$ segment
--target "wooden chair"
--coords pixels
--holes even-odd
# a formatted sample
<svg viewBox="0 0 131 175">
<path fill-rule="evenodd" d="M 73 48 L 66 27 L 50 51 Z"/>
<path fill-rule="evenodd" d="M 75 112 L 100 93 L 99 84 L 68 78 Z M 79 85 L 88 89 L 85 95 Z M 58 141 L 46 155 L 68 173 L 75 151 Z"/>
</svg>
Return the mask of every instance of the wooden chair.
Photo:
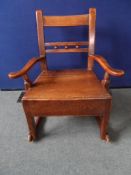
<svg viewBox="0 0 131 175">
<path fill-rule="evenodd" d="M 111 107 L 112 97 L 108 90 L 109 89 L 110 75 L 115 76 L 120 76 L 124 75 L 124 71 L 111 68 L 105 59 L 101 56 L 95 55 L 95 32 L 96 10 L 95 8 L 90 8 L 88 14 L 69 16 L 43 16 L 41 10 L 37 10 L 36 13 L 37 28 L 40 57 L 30 59 L 26 65 L 19 71 L 14 73 L 9 73 L 9 78 L 15 78 L 22 77 L 24 80 L 25 90 L 25 94 L 22 99 L 22 102 L 26 117 L 28 125 L 29 131 L 29 141 L 37 139 L 36 129 L 41 117 L 39 116 L 51 116 L 55 115 L 60 116 L 66 115 L 81 116 L 94 116 L 97 118 L 100 128 L 100 137 L 104 140 L 109 141 L 109 137 L 107 131 L 108 124 Z M 46 62 L 46 53 L 64 53 L 66 52 L 88 52 L 88 62 L 86 70 L 76 70 L 52 71 L 48 70 Z M 52 42 L 44 43 L 44 35 L 43 28 L 48 27 L 85 26 L 89 25 L 89 41 L 73 42 Z M 31 82 L 27 73 L 33 66 L 40 61 L 41 69 L 41 73 L 34 82 Z M 105 72 L 103 80 L 100 81 L 95 74 L 93 70 L 94 60 L 103 68 Z"/>
</svg>

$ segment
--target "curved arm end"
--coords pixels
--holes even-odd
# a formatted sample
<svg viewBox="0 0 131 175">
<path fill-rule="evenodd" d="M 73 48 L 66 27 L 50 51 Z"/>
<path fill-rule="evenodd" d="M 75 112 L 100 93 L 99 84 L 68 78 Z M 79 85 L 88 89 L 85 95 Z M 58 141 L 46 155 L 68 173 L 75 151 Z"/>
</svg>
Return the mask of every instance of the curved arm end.
<svg viewBox="0 0 131 175">
<path fill-rule="evenodd" d="M 10 72 L 8 75 L 9 78 L 12 79 L 20 77 L 16 75 L 19 73 L 15 72 L 17 73 L 14 72 Z"/>
<path fill-rule="evenodd" d="M 35 58 L 35 57 L 29 60 L 27 63 L 20 71 L 16 72 L 12 72 L 8 74 L 8 77 L 11 79 L 17 78 L 22 76 L 28 72 L 30 70 L 33 65 L 40 61 L 43 61 L 41 60 L 45 57 L 41 56 L 43 57 Z"/>
<path fill-rule="evenodd" d="M 90 55 L 89 57 L 93 59 L 98 62 L 105 71 L 111 75 L 114 76 L 120 77 L 124 75 L 126 73 L 122 70 L 120 70 L 112 68 L 108 63 L 102 56 L 96 55 Z"/>
</svg>

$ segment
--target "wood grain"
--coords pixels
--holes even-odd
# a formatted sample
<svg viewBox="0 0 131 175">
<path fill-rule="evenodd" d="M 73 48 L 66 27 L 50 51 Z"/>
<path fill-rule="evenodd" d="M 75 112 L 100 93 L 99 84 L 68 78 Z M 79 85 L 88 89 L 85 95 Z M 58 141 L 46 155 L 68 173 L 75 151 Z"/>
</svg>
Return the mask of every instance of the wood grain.
<svg viewBox="0 0 131 175">
<path fill-rule="evenodd" d="M 35 57 L 29 60 L 22 69 L 17 72 L 12 72 L 8 74 L 8 77 L 12 79 L 13 78 L 18 78 L 26 74 L 37 62 L 40 62 L 45 58 L 42 56 L 38 58 L 35 58 Z"/>
<path fill-rule="evenodd" d="M 89 11 L 89 55 L 94 55 L 95 53 L 95 32 L 96 18 L 96 9 L 94 8 L 90 8 Z M 89 58 L 91 57 L 88 57 L 88 63 L 87 67 L 88 65 L 88 70 L 92 70 L 93 68 L 94 62 L 95 61 Z"/>
<path fill-rule="evenodd" d="M 46 53 L 69 53 L 82 52 L 86 52 L 87 53 L 88 52 L 88 48 L 68 48 L 66 49 L 46 49 Z"/>
<path fill-rule="evenodd" d="M 88 25 L 89 23 L 89 19 L 87 14 L 83 15 L 79 15 L 69 16 L 44 16 L 43 19 L 43 25 L 47 27 L 59 27 L 57 26 L 62 27 L 73 26 L 77 26 Z"/>
<path fill-rule="evenodd" d="M 45 43 L 45 46 L 59 46 L 57 47 L 62 46 L 88 46 L 89 42 L 88 44 L 88 41 L 79 41 L 77 42 L 49 42 Z"/>
<path fill-rule="evenodd" d="M 108 73 L 113 76 L 118 76 L 119 77 L 124 75 L 124 71 L 122 70 L 120 70 L 112 68 L 104 58 L 105 57 L 103 57 L 99 55 L 90 55 L 89 58 L 93 60 L 94 60 L 99 63 L 104 70 Z"/>
<path fill-rule="evenodd" d="M 110 75 L 115 76 L 120 76 L 124 75 L 124 71 L 112 68 L 102 56 L 95 55 L 95 32 L 96 10 L 95 8 L 89 8 L 89 14 L 69 16 L 43 16 L 42 11 L 37 9 L 36 14 L 37 28 L 38 38 L 38 42 L 40 57 L 30 59 L 24 67 L 20 71 L 8 74 L 9 78 L 14 78 L 23 77 L 25 86 L 25 94 L 22 99 L 23 109 L 24 109 L 29 131 L 29 141 L 34 140 L 37 138 L 36 132 L 39 119 L 43 116 L 51 116 L 58 115 L 56 116 L 70 115 L 77 116 L 81 115 L 86 116 L 97 116 L 97 120 L 99 118 L 100 134 L 101 139 L 108 141 L 109 139 L 107 132 L 112 101 L 112 97 L 109 90 Z M 47 70 L 46 57 L 46 53 L 65 53 L 67 52 L 88 52 L 88 62 L 87 69 L 83 70 L 51 71 Z M 44 35 L 44 27 L 57 27 L 78 26 L 82 25 L 89 25 L 89 41 L 53 42 L 45 42 Z M 31 82 L 28 75 L 28 71 L 38 62 L 42 63 L 41 64 L 41 72 L 34 82 Z M 94 60 L 105 70 L 104 76 L 102 81 L 98 79 L 96 75 L 93 70 Z M 35 121 L 35 116 L 39 117 L 37 121 Z"/>
<path fill-rule="evenodd" d="M 44 39 L 44 35 L 43 28 L 44 30 L 43 25 L 43 15 L 41 10 L 37 10 L 36 12 L 36 16 L 37 30 L 38 40 L 39 52 L 40 56 L 44 56 L 44 58 L 41 63 L 41 69 L 45 71 L 47 71 L 47 65 L 45 57 L 45 52 Z"/>
</svg>

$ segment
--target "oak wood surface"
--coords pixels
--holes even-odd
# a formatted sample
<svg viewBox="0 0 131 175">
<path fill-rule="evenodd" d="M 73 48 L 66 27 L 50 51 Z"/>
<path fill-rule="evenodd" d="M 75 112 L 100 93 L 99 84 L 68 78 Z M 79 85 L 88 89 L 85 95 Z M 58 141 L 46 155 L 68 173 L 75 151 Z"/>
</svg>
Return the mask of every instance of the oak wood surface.
<svg viewBox="0 0 131 175">
<path fill-rule="evenodd" d="M 88 46 L 89 42 L 88 44 L 88 41 L 79 41 L 77 42 L 49 42 L 45 43 L 45 46 L 58 46 L 56 47 L 61 46 Z"/>
<path fill-rule="evenodd" d="M 43 25 L 46 26 L 54 27 L 58 26 L 56 27 L 60 26 L 62 27 L 71 26 L 77 26 L 88 25 L 89 21 L 88 16 L 88 14 L 84 14 L 86 15 L 80 15 L 64 16 L 43 16 Z"/>
<path fill-rule="evenodd" d="M 54 48 L 48 48 L 46 49 L 46 53 L 66 53 L 70 52 L 68 53 L 73 52 L 71 53 L 78 52 L 88 52 L 88 47 L 87 49 L 88 43 L 87 41 L 82 41 L 80 42 L 51 42 L 45 43 L 46 48 L 47 47 L 54 46 Z M 87 46 L 83 48 L 83 47 L 80 46 Z M 64 48 L 62 48 L 60 47 L 64 46 Z"/>
<path fill-rule="evenodd" d="M 46 53 L 73 53 L 82 52 L 86 52 L 87 53 L 88 52 L 88 48 L 67 48 L 65 49 L 46 49 Z"/>
<path fill-rule="evenodd" d="M 103 69 L 111 75 L 114 76 L 119 76 L 117 77 L 122 76 L 124 75 L 124 71 L 122 70 L 115 69 L 111 67 L 105 59 L 105 58 L 99 55 L 90 55 L 89 58 L 93 60 L 94 60 L 100 64 Z"/>
<path fill-rule="evenodd" d="M 33 66 L 34 65 L 38 62 L 42 61 L 44 58 L 42 55 L 41 57 L 37 58 L 35 58 L 35 57 L 29 60 L 22 69 L 17 72 L 12 72 L 8 74 L 9 78 L 17 78 L 22 76 L 28 72 Z"/>
<path fill-rule="evenodd" d="M 32 100 L 63 100 L 72 99 L 76 100 L 81 99 L 102 99 L 111 98 L 111 97 L 107 90 L 103 87 L 93 71 L 79 70 L 70 70 L 68 71 L 48 71 L 48 73 L 47 74 L 43 73 L 39 76 L 33 85 L 33 88 L 30 88 L 25 94 L 23 98 L 25 101 L 25 99 Z"/>
<path fill-rule="evenodd" d="M 38 116 L 38 122 L 41 116 L 51 116 L 55 115 L 59 116 L 66 115 L 72 115 L 77 116 L 81 115 L 88 116 L 95 116 L 99 119 L 100 133 L 100 137 L 104 140 L 109 141 L 108 133 L 107 132 L 108 128 L 109 116 L 111 108 L 112 101 L 112 97 L 109 91 L 110 75 L 115 76 L 120 76 L 124 75 L 124 71 L 112 68 L 102 56 L 95 55 L 95 34 L 96 12 L 96 8 L 89 8 L 89 14 L 68 16 L 45 16 L 41 10 L 36 11 L 37 30 L 38 38 L 38 42 L 40 57 L 30 59 L 26 65 L 22 69 L 17 72 L 9 73 L 9 78 L 15 78 L 22 77 L 24 80 L 25 90 L 25 94 L 22 99 L 22 103 L 27 121 L 29 133 L 29 141 L 37 139 L 37 122 L 35 121 L 35 117 Z M 49 71 L 47 66 L 46 57 L 46 53 L 61 53 L 63 52 L 88 52 L 88 61 L 86 70 L 79 70 Z M 68 41 L 58 42 L 45 42 L 44 33 L 44 27 L 57 27 L 80 26 L 82 25 L 89 25 L 89 41 L 75 41 L 66 42 Z M 33 83 L 28 76 L 28 71 L 38 62 L 42 63 L 41 64 L 41 73 Z M 93 71 L 94 62 L 97 62 L 103 68 L 105 72 L 102 80 L 99 80 L 96 75 Z"/>
<path fill-rule="evenodd" d="M 44 39 L 44 35 L 43 28 L 44 30 L 43 25 L 43 15 L 41 10 L 37 10 L 36 12 L 36 16 L 37 30 L 38 41 L 39 51 L 40 56 L 44 56 L 44 58 L 41 64 L 41 69 L 45 71 L 47 71 L 47 65 L 45 57 L 45 52 Z"/>
<path fill-rule="evenodd" d="M 95 33 L 96 19 L 96 9 L 94 8 L 90 8 L 89 11 L 89 55 L 94 55 L 95 53 Z M 88 57 L 88 63 L 87 67 L 88 65 L 88 70 L 92 70 L 93 68 L 94 62 L 95 61 L 89 58 L 91 57 Z"/>
<path fill-rule="evenodd" d="M 35 101 L 37 100 L 23 100 L 22 103 L 27 106 L 29 112 L 30 109 L 30 114 L 33 116 L 45 116 L 50 117 L 57 116 L 61 117 L 66 115 L 67 116 L 83 116 L 87 117 L 88 116 L 92 116 L 103 115 L 105 112 L 105 102 L 111 99 L 81 99 L 79 100 L 49 100 L 45 101 L 41 100 Z"/>
</svg>

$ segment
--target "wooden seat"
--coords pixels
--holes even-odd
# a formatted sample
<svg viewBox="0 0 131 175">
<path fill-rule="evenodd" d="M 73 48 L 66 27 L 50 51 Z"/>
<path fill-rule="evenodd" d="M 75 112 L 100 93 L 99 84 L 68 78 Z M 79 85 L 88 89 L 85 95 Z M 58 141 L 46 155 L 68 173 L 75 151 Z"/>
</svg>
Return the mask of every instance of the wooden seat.
<svg viewBox="0 0 131 175">
<path fill-rule="evenodd" d="M 101 83 L 98 79 L 93 71 L 79 70 L 75 70 L 71 71 L 50 71 L 46 74 L 42 72 L 40 75 L 37 79 L 33 86 L 33 88 L 30 88 L 26 93 L 23 98 L 23 100 L 40 100 L 38 99 L 45 100 L 63 100 L 89 99 L 104 99 L 111 98 L 111 96 L 107 90 L 103 87 Z"/>
<path fill-rule="evenodd" d="M 111 94 L 109 93 L 109 89 L 110 75 L 115 76 L 120 76 L 124 75 L 124 71 L 120 70 L 113 69 L 102 56 L 95 55 L 95 31 L 96 9 L 93 8 L 89 9 L 89 14 L 76 15 L 72 16 L 43 16 L 41 10 L 36 11 L 37 30 L 38 36 L 38 41 L 40 56 L 36 58 L 35 57 L 29 60 L 27 64 L 19 71 L 14 73 L 9 73 L 9 78 L 14 78 L 23 77 L 24 81 L 25 89 L 25 94 L 22 99 L 23 108 L 25 112 L 26 117 L 29 131 L 29 141 L 37 139 L 37 127 L 40 121 L 41 117 L 57 115 L 59 116 L 68 115 L 72 115 L 77 116 L 81 115 L 88 116 L 95 116 L 99 124 L 100 128 L 100 137 L 104 140 L 109 141 L 109 137 L 107 132 L 108 126 L 109 116 L 111 108 L 112 98 Z M 48 70 L 46 62 L 46 54 L 61 53 L 67 53 L 84 52 L 88 53 L 88 60 L 87 69 L 83 70 L 75 70 L 53 71 Z M 44 42 L 44 33 L 43 31 L 44 27 L 53 27 L 82 26 L 84 25 L 89 26 L 89 41 L 80 41 L 76 42 L 72 41 L 68 42 L 64 41 L 60 42 Z M 34 82 L 31 81 L 28 75 L 28 71 L 38 62 L 40 63 L 41 70 L 40 74 Z M 103 79 L 99 80 L 93 70 L 94 62 L 97 62 L 105 71 Z M 37 121 L 35 118 L 37 115 Z"/>
<path fill-rule="evenodd" d="M 37 79 L 33 86 L 33 88 L 31 88 L 27 91 L 22 99 L 24 104 L 25 103 L 26 103 L 26 107 L 33 109 L 31 111 L 32 115 L 36 115 L 40 114 L 47 115 L 82 115 L 99 115 L 103 113 L 105 109 L 105 100 L 109 99 L 110 100 L 112 98 L 108 91 L 103 87 L 101 83 L 97 78 L 93 71 L 79 70 L 81 71 L 74 70 L 72 71 L 50 71 L 47 73 L 41 73 L 39 77 Z"/>
</svg>

